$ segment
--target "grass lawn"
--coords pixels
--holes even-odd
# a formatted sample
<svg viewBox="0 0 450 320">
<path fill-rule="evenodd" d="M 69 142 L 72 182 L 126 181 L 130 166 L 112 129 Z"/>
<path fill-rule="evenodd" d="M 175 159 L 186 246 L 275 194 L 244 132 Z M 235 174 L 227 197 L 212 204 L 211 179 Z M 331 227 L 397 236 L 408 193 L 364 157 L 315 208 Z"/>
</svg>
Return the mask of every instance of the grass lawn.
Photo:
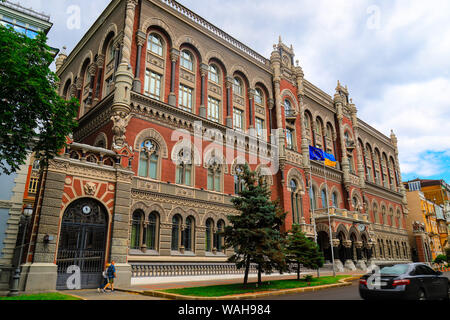
<svg viewBox="0 0 450 320">
<path fill-rule="evenodd" d="M 23 295 L 22 295 L 15 297 L 1 297 L 0 295 L 0 300 L 79 300 L 81 299 L 75 297 L 59 293 L 45 293 L 41 294 Z"/>
<path fill-rule="evenodd" d="M 174 289 L 160 290 L 163 292 L 184 295 L 190 296 L 211 297 L 218 297 L 230 295 L 268 291 L 275 291 L 285 289 L 301 288 L 304 287 L 338 283 L 339 280 L 350 276 L 341 275 L 336 277 L 329 276 L 327 277 L 314 278 L 309 283 L 302 279 L 299 281 L 295 280 L 283 280 L 267 281 L 263 282 L 261 286 L 257 287 L 257 283 L 249 283 L 245 288 L 242 283 L 236 284 L 199 287 Z"/>
</svg>

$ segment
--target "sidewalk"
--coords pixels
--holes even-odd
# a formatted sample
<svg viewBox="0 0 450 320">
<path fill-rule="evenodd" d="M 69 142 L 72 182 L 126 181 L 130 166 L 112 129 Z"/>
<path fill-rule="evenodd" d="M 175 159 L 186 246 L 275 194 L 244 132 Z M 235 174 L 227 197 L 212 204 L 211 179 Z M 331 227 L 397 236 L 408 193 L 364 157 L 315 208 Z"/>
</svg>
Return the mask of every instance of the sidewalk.
<svg viewBox="0 0 450 320">
<path fill-rule="evenodd" d="M 239 275 L 224 275 L 204 276 L 170 277 L 155 277 L 152 279 L 146 279 L 146 281 L 150 281 L 150 283 L 140 283 L 137 281 L 129 287 L 120 287 L 119 290 L 129 290 L 141 292 L 155 290 L 176 289 L 181 288 L 206 286 L 232 284 L 243 282 L 243 274 Z M 262 275 L 262 281 L 296 279 L 298 275 L 294 274 L 281 275 L 277 273 L 272 275 Z M 338 275 L 343 275 L 362 276 L 366 272 L 358 270 L 360 271 L 352 271 L 336 273 Z M 334 272 L 330 271 L 321 271 L 319 276 L 332 276 Z M 257 274 L 251 274 L 249 277 L 249 282 L 257 282 Z M 301 274 L 301 278 L 309 274 L 315 277 L 317 276 L 317 272 L 305 272 Z"/>
</svg>

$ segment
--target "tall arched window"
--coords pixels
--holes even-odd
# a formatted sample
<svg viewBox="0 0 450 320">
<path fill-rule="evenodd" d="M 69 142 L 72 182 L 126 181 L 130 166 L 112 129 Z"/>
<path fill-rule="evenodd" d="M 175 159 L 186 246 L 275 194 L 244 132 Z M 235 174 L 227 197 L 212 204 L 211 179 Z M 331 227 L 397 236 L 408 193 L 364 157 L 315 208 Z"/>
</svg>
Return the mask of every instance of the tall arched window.
<svg viewBox="0 0 450 320">
<path fill-rule="evenodd" d="M 359 200 L 356 196 L 352 198 L 352 202 L 354 210 L 358 212 L 360 211 L 360 205 Z"/>
<path fill-rule="evenodd" d="M 207 252 L 211 252 L 213 247 L 213 235 L 214 221 L 210 218 L 206 220 L 205 239 L 205 251 Z"/>
<path fill-rule="evenodd" d="M 148 50 L 149 50 L 155 54 L 160 55 L 158 56 L 163 56 L 163 44 L 160 36 L 154 33 L 151 33 L 148 38 Z"/>
<path fill-rule="evenodd" d="M 264 105 L 264 95 L 261 89 L 257 88 L 256 88 L 254 97 L 255 103 L 260 105 Z"/>
<path fill-rule="evenodd" d="M 184 246 L 186 251 L 193 251 L 194 238 L 195 226 L 195 221 L 193 217 L 189 216 L 186 220 L 186 222 L 184 232 Z"/>
<path fill-rule="evenodd" d="M 382 223 L 386 225 L 387 223 L 386 208 L 384 207 L 382 207 Z"/>
<path fill-rule="evenodd" d="M 152 250 L 156 250 L 157 229 L 157 223 L 158 217 L 156 212 L 152 212 L 149 216 L 148 218 L 148 222 L 145 231 L 146 229 L 146 243 L 147 249 Z"/>
<path fill-rule="evenodd" d="M 223 233 L 225 229 L 225 223 L 223 220 L 219 220 L 217 224 L 217 252 L 223 252 L 225 248 L 224 247 L 224 237 Z"/>
<path fill-rule="evenodd" d="M 175 215 L 172 219 L 172 225 L 171 244 L 171 249 L 178 252 L 180 243 L 181 225 L 181 216 L 177 215 Z"/>
<path fill-rule="evenodd" d="M 184 185 L 188 185 L 188 186 L 192 185 L 192 165 L 193 161 L 191 151 L 187 148 L 183 148 L 179 151 L 178 156 L 178 163 L 176 169 L 176 183 L 179 184 Z"/>
<path fill-rule="evenodd" d="M 332 205 L 334 208 L 338 208 L 338 196 L 337 192 L 333 192 L 332 195 Z"/>
<path fill-rule="evenodd" d="M 374 222 L 377 223 L 379 223 L 379 216 L 378 209 L 376 204 L 374 204 L 373 207 Z"/>
<path fill-rule="evenodd" d="M 291 201 L 292 215 L 293 223 L 299 224 L 300 222 L 300 217 L 303 216 L 303 210 L 302 206 L 301 197 L 299 193 L 300 190 L 299 185 L 296 180 L 292 179 L 289 184 L 291 193 Z"/>
<path fill-rule="evenodd" d="M 285 98 L 284 103 L 285 116 L 288 117 L 293 115 L 293 109 L 291 103 L 287 98 L 286 100 Z"/>
<path fill-rule="evenodd" d="M 209 64 L 208 75 L 208 80 L 213 82 L 217 84 L 219 84 L 219 78 L 220 80 L 219 74 L 219 70 L 216 65 L 211 64 L 210 66 Z"/>
<path fill-rule="evenodd" d="M 234 176 L 235 194 L 237 194 L 244 190 L 245 184 L 244 180 L 240 178 L 240 174 L 242 174 L 243 170 L 244 170 L 242 166 L 243 165 L 237 165 L 235 171 L 236 171 Z"/>
<path fill-rule="evenodd" d="M 233 93 L 239 95 L 239 96 L 243 96 L 244 91 L 243 88 L 243 84 L 241 79 L 237 77 L 234 78 L 233 87 Z"/>
<path fill-rule="evenodd" d="M 328 208 L 328 201 L 326 191 L 324 188 L 321 192 L 321 198 L 322 204 L 322 208 Z"/>
<path fill-rule="evenodd" d="M 212 158 L 208 166 L 207 187 L 208 190 L 220 192 L 222 188 L 221 188 L 222 166 L 217 160 L 216 158 Z"/>
<path fill-rule="evenodd" d="M 131 237 L 130 248 L 133 249 L 140 249 L 141 247 L 142 232 L 143 218 L 143 212 L 139 210 L 138 210 L 133 213 L 132 220 Z"/>
<path fill-rule="evenodd" d="M 156 142 L 152 140 L 147 140 L 142 143 L 140 148 L 139 167 L 139 176 L 147 178 L 156 179 L 158 178 L 158 170 L 159 154 L 159 150 L 158 146 Z"/>
<path fill-rule="evenodd" d="M 194 62 L 192 54 L 188 51 L 186 50 L 182 50 L 180 56 L 180 63 L 182 67 L 190 71 L 194 72 Z"/>
</svg>

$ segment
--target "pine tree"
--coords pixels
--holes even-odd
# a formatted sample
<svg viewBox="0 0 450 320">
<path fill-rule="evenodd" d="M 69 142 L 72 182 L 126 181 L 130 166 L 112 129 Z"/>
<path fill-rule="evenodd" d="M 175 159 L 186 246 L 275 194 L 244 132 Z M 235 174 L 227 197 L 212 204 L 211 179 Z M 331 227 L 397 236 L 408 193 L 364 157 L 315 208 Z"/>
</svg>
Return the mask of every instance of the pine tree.
<svg viewBox="0 0 450 320">
<path fill-rule="evenodd" d="M 316 243 L 306 237 L 304 233 L 301 230 L 299 225 L 294 225 L 291 233 L 287 236 L 286 243 L 286 257 L 289 262 L 297 264 L 297 280 L 300 280 L 300 264 L 307 268 L 316 269 L 322 267 L 324 263 L 323 255 Z"/>
<path fill-rule="evenodd" d="M 281 272 L 286 270 L 285 256 L 282 247 L 282 236 L 280 230 L 286 214 L 282 212 L 277 202 L 270 200 L 271 193 L 267 185 L 262 177 L 257 178 L 257 173 L 250 170 L 246 164 L 239 176 L 243 181 L 245 186 L 242 191 L 237 194 L 240 196 L 231 200 L 235 207 L 241 214 L 228 217 L 231 225 L 226 227 L 224 232 L 226 248 L 234 248 L 235 252 L 227 261 L 235 263 L 238 269 L 245 268 L 244 285 L 248 283 L 248 275 L 251 263 L 257 264 L 258 268 L 258 284 L 261 285 L 261 276 L 262 272 L 270 273 L 275 269 Z"/>
</svg>

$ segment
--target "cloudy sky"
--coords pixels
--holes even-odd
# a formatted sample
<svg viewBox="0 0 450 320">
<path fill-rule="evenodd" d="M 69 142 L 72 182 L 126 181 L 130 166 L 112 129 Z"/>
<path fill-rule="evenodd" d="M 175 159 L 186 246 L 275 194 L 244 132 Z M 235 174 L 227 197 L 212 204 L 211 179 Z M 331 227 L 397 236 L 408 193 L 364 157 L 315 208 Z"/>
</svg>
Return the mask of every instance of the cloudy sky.
<svg viewBox="0 0 450 320">
<path fill-rule="evenodd" d="M 397 0 L 391 1 L 371 0 L 180 0 L 181 3 L 263 55 L 269 58 L 273 44 L 277 43 L 279 34 L 287 45 L 292 44 L 307 79 L 332 96 L 338 79 L 349 87 L 350 94 L 359 111 L 359 117 L 388 136 L 392 128 L 399 139 L 401 169 L 404 181 L 418 177 L 450 180 L 450 101 L 447 96 L 450 92 L 450 21 L 447 16 L 450 11 L 450 0 L 423 1 L 419 0 Z M 49 14 L 55 25 L 49 34 L 50 45 L 60 48 L 65 45 L 69 53 L 106 6 L 110 0 L 20 0 L 21 4 Z M 76 17 L 78 10 L 80 14 L 79 25 Z"/>
</svg>

